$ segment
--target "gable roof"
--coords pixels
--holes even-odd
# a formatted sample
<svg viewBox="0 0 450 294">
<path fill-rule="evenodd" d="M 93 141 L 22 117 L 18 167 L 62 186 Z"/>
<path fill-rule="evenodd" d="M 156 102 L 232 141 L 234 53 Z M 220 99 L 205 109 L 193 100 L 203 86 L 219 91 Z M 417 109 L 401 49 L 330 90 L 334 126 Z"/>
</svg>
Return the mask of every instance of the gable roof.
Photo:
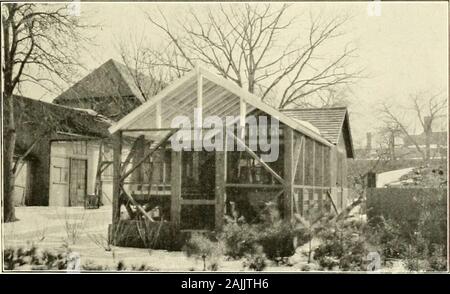
<svg viewBox="0 0 450 294">
<path fill-rule="evenodd" d="M 183 77 L 165 88 L 159 93 L 131 112 L 115 124 L 109 128 L 110 133 L 114 133 L 119 130 L 130 129 L 151 128 L 155 126 L 155 115 L 158 111 L 162 114 L 163 122 L 163 127 L 170 127 L 170 117 L 163 114 L 178 115 L 193 111 L 197 105 L 197 91 L 199 84 L 199 80 L 204 80 L 202 85 L 203 91 L 203 111 L 204 117 L 215 115 L 222 117 L 229 115 L 240 116 L 240 99 L 247 104 L 247 113 L 255 109 L 258 109 L 277 119 L 284 124 L 301 133 L 327 146 L 332 146 L 332 144 L 320 134 L 319 130 L 309 124 L 297 119 L 292 118 L 264 103 L 258 97 L 226 79 L 209 71 L 201 66 L 197 66 L 196 69 L 188 73 Z M 149 135 L 137 131 L 134 136 L 145 135 Z M 157 110 L 158 104 L 160 108 Z M 167 106 L 167 110 L 163 108 Z"/>
<path fill-rule="evenodd" d="M 32 125 L 34 129 L 46 129 L 50 131 L 54 134 L 59 133 L 69 133 L 78 136 L 88 136 L 101 138 L 105 138 L 109 137 L 108 127 L 113 123 L 106 118 L 98 114 L 91 110 L 73 108 L 17 95 L 14 95 L 14 101 L 16 104 L 15 111 L 19 112 L 22 119 L 21 125 Z"/>
<path fill-rule="evenodd" d="M 348 144 L 347 152 L 351 158 L 354 154 L 350 128 L 348 112 L 346 107 L 334 107 L 332 108 L 316 108 L 294 109 L 289 109 L 281 110 L 281 112 L 296 120 L 309 122 L 314 126 L 319 129 L 321 135 L 333 144 L 338 144 L 341 134 L 343 135 Z"/>
<path fill-rule="evenodd" d="M 141 103 L 145 102 L 146 98 L 153 96 L 155 91 L 159 90 L 163 84 L 141 73 L 136 70 L 112 59 L 110 59 L 99 67 L 90 73 L 54 99 L 54 103 L 61 103 L 66 100 L 106 97 L 136 97 Z"/>
</svg>

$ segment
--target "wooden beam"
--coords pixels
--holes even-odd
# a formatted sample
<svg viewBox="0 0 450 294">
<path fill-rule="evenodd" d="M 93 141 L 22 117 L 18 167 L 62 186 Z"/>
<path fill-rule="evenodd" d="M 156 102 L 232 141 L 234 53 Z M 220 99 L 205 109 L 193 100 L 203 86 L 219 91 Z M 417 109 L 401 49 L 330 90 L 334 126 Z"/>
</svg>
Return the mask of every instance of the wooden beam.
<svg viewBox="0 0 450 294">
<path fill-rule="evenodd" d="M 179 115 L 180 112 L 188 116 L 192 114 L 191 108 L 196 106 L 197 102 L 196 96 L 197 90 L 196 86 L 185 93 L 187 94 L 181 96 L 174 101 L 165 102 L 165 107 L 169 103 L 170 108 L 166 111 L 164 111 L 162 115 L 165 120 L 171 120 L 174 115 Z M 203 91 L 204 95 L 212 90 L 215 91 L 217 90 L 214 83 L 209 83 L 208 86 L 203 86 Z M 190 111 L 182 111 L 186 109 Z"/>
<path fill-rule="evenodd" d="M 304 186 L 305 182 L 305 170 L 306 166 L 305 168 L 306 158 L 305 159 L 306 151 L 306 141 L 307 139 L 305 138 L 303 143 L 304 147 L 302 151 L 302 183 Z"/>
<path fill-rule="evenodd" d="M 136 151 L 137 146 L 140 139 L 141 138 L 143 138 L 143 135 L 137 137 L 134 141 L 124 162 L 121 167 L 121 173 L 123 174 L 126 169 L 126 168 L 133 158 Z"/>
<path fill-rule="evenodd" d="M 315 188 L 313 189 L 329 190 L 330 188 L 331 187 L 323 186 L 314 186 L 308 185 L 294 184 L 293 187 L 296 188 L 304 188 L 311 189 Z"/>
<path fill-rule="evenodd" d="M 245 138 L 245 129 L 247 110 L 245 109 L 247 109 L 245 100 L 242 98 L 240 98 L 240 102 L 239 106 L 240 112 L 240 120 L 239 118 L 240 123 L 241 135 L 240 137 L 243 141 Z"/>
<path fill-rule="evenodd" d="M 139 119 L 141 115 L 145 113 L 156 103 L 161 100 L 165 97 L 181 89 L 182 90 L 193 81 L 197 74 L 195 71 L 192 71 L 170 85 L 165 88 L 155 96 L 150 99 L 128 114 L 118 122 L 112 126 L 108 129 L 110 133 L 114 133 L 119 130 L 127 127 L 135 121 Z"/>
<path fill-rule="evenodd" d="M 205 129 L 206 130 L 215 129 L 211 127 L 205 128 L 206 127 L 198 128 L 194 127 L 190 128 L 176 128 L 164 127 L 162 128 L 145 128 L 127 129 L 120 130 L 123 132 L 153 132 L 170 131 L 189 130 Z"/>
<path fill-rule="evenodd" d="M 321 172 L 322 181 L 321 185 L 324 186 L 325 186 L 325 147 L 322 147 L 322 174 Z"/>
<path fill-rule="evenodd" d="M 215 182 L 215 227 L 216 231 L 220 231 L 222 229 L 224 217 L 225 198 L 226 188 L 226 180 L 225 151 L 215 151 L 215 167 L 216 173 Z"/>
<path fill-rule="evenodd" d="M 294 129 L 298 130 L 307 136 L 316 140 L 328 146 L 332 146 L 333 144 L 326 140 L 319 134 L 314 130 L 303 124 L 291 118 L 261 101 L 261 99 L 255 95 L 247 91 L 230 81 L 211 72 L 207 70 L 200 66 L 199 69 L 204 78 L 208 79 L 208 80 L 217 84 L 245 100 L 245 102 L 261 110 L 274 117 L 277 117 L 280 121 Z"/>
<path fill-rule="evenodd" d="M 306 146 L 306 142 L 307 138 L 304 138 L 303 146 L 302 151 L 302 179 L 301 184 L 304 185 L 305 185 L 305 164 Z M 300 200 L 298 201 L 301 201 L 301 215 L 304 216 L 304 205 L 306 188 L 302 188 L 302 196 Z"/>
<path fill-rule="evenodd" d="M 325 153 L 325 148 L 328 148 L 324 146 L 322 146 L 321 149 L 322 152 L 321 157 L 322 160 L 321 165 L 321 186 L 325 186 L 325 163 L 324 159 Z M 322 201 L 323 202 L 327 200 L 325 199 L 323 199 L 324 198 L 322 194 Z M 324 206 L 322 203 L 322 208 Z M 323 194 L 323 191 L 322 192 Z"/>
<path fill-rule="evenodd" d="M 173 151 L 172 149 L 171 154 L 171 207 L 170 218 L 172 223 L 178 226 L 180 221 L 180 213 L 181 207 L 180 203 L 181 199 L 181 194 L 182 172 L 182 155 L 181 151 Z"/>
<path fill-rule="evenodd" d="M 214 199 L 181 199 L 180 201 L 180 205 L 214 205 L 216 204 L 216 200 Z"/>
<path fill-rule="evenodd" d="M 113 192 L 112 199 L 113 197 L 112 204 L 112 232 L 116 232 L 117 226 L 120 220 L 120 195 L 121 177 L 120 179 L 121 171 L 121 167 L 122 145 L 122 132 L 120 131 L 113 135 L 113 167 L 114 165 L 113 174 Z M 115 240 L 113 240 L 114 245 Z"/>
<path fill-rule="evenodd" d="M 102 168 L 100 172 L 101 173 L 102 173 L 113 163 L 111 162 L 103 162 L 102 164 Z"/>
<path fill-rule="evenodd" d="M 281 183 L 284 184 L 285 180 L 281 177 L 266 164 L 262 159 L 258 157 L 258 155 L 251 150 L 244 142 L 231 132 L 226 131 L 226 134 L 231 137 L 235 139 L 237 143 L 244 147 L 245 151 L 248 153 L 266 169 L 269 173 Z"/>
<path fill-rule="evenodd" d="M 294 183 L 297 172 L 299 160 L 302 153 L 304 141 L 304 136 L 302 136 L 298 145 L 297 147 L 297 143 L 294 151 L 298 153 L 293 157 L 296 159 L 293 169 L 293 172 L 292 183 Z M 296 143 L 299 141 L 295 140 Z"/>
<path fill-rule="evenodd" d="M 68 136 L 72 137 L 76 137 L 79 140 L 101 140 L 105 138 L 104 136 L 94 137 L 96 136 L 90 136 L 79 134 L 67 132 L 59 131 L 55 132 L 60 135 Z M 53 139 L 56 141 L 59 139 Z M 62 140 L 64 140 L 63 138 Z M 71 140 L 70 138 L 69 140 Z"/>
<path fill-rule="evenodd" d="M 102 200 L 103 197 L 101 176 L 103 171 L 102 169 L 103 147 L 104 142 L 101 139 L 99 146 L 99 150 L 97 163 L 97 167 L 95 179 L 94 190 L 94 194 L 98 196 L 99 202 L 99 204 L 104 202 Z"/>
<path fill-rule="evenodd" d="M 203 78 L 197 66 L 196 70 L 197 74 L 197 103 L 196 110 L 197 114 L 194 118 L 194 127 L 201 128 L 203 124 Z M 193 132 L 194 137 L 193 135 L 194 142 L 193 147 L 194 151 L 200 151 L 204 148 L 202 143 L 203 139 L 202 130 Z"/>
<path fill-rule="evenodd" d="M 153 222 L 154 222 L 153 218 L 149 215 L 141 205 L 135 201 L 133 197 L 126 192 L 122 185 L 120 185 L 121 190 L 123 195 L 125 195 L 131 203 L 135 206 L 136 206 L 137 210 L 150 221 Z"/>
<path fill-rule="evenodd" d="M 330 180 L 330 186 L 332 187 L 336 187 L 337 185 L 337 147 L 335 146 L 330 149 L 329 161 L 330 160 L 329 170 Z"/>
<path fill-rule="evenodd" d="M 282 185 L 264 184 L 250 184 L 232 183 L 226 183 L 226 187 L 235 188 L 239 188 L 258 189 L 282 189 L 285 187 Z"/>
<path fill-rule="evenodd" d="M 155 147 L 151 150 L 144 156 L 128 171 L 123 175 L 121 177 L 121 181 L 123 181 L 127 177 L 137 168 L 144 162 L 146 161 L 148 157 L 152 155 L 155 151 L 167 141 L 176 131 L 172 130 L 157 143 Z"/>
<path fill-rule="evenodd" d="M 312 188 L 313 201 L 315 198 L 315 192 L 314 188 L 315 184 L 315 180 L 316 166 L 315 167 L 316 161 L 316 157 L 315 159 L 316 154 L 315 145 L 316 147 L 316 143 L 313 139 L 312 144 L 312 164 L 312 182 L 313 190 Z M 314 202 L 314 206 L 316 205 Z"/>
<path fill-rule="evenodd" d="M 337 210 L 336 204 L 335 204 L 333 199 L 331 195 L 331 193 L 328 189 L 328 191 L 326 191 L 326 193 L 328 197 L 329 198 L 332 205 L 334 209 L 336 214 L 338 215 L 339 213 L 338 208 Z"/>
<path fill-rule="evenodd" d="M 129 203 L 131 201 L 127 201 L 129 202 L 125 203 L 125 205 L 124 205 L 128 214 L 130 218 L 130 219 L 134 219 L 136 215 L 132 209 Z"/>
<path fill-rule="evenodd" d="M 293 214 L 293 162 L 294 161 L 293 154 L 294 148 L 293 144 L 294 138 L 294 133 L 293 129 L 288 126 L 285 126 L 284 131 L 284 188 L 284 217 L 286 221 L 291 221 Z"/>
</svg>

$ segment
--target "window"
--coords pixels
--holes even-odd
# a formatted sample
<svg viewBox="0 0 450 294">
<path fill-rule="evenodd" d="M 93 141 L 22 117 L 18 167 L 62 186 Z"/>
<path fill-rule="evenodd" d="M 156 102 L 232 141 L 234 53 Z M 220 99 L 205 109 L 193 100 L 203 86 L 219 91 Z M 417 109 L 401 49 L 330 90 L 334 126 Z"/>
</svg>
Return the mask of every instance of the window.
<svg viewBox="0 0 450 294">
<path fill-rule="evenodd" d="M 59 166 L 54 165 L 52 174 L 53 176 L 53 183 L 58 184 L 66 184 L 68 183 L 68 179 L 69 171 L 67 167 Z"/>
</svg>

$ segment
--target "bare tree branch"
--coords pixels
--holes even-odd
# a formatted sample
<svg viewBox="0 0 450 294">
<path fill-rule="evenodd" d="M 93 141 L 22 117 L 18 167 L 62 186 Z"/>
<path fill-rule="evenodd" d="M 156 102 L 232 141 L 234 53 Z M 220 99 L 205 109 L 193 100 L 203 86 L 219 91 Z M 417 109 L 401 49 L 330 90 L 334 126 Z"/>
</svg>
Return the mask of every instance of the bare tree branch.
<svg viewBox="0 0 450 294">
<path fill-rule="evenodd" d="M 276 102 L 279 108 L 285 108 L 291 105 L 320 105 L 325 101 L 328 106 L 330 101 L 319 98 L 329 94 L 330 90 L 345 87 L 362 77 L 362 71 L 351 69 L 350 62 L 354 57 L 355 49 L 346 46 L 341 54 L 326 58 L 320 55 L 321 51 L 329 42 L 342 36 L 342 31 L 349 18 L 345 16 L 337 16 L 327 20 L 322 16 L 310 16 L 310 25 L 306 42 L 302 42 L 300 37 L 285 34 L 293 28 L 296 18 L 289 18 L 287 12 L 290 6 L 286 5 L 279 7 L 269 4 L 220 4 L 218 11 L 208 10 L 204 13 L 191 9 L 187 15 L 187 19 L 170 22 L 162 11 L 158 10 L 158 17 L 150 13 L 146 13 L 149 22 L 162 32 L 166 39 L 167 48 L 171 47 L 174 55 L 168 56 L 155 49 L 149 49 L 149 55 L 153 56 L 154 65 L 169 68 L 182 74 L 193 68 L 196 63 L 212 66 L 219 74 L 251 92 L 259 95 L 262 100 L 274 101 L 276 92 L 281 93 L 280 101 Z M 180 68 L 179 57 L 185 63 Z"/>
</svg>

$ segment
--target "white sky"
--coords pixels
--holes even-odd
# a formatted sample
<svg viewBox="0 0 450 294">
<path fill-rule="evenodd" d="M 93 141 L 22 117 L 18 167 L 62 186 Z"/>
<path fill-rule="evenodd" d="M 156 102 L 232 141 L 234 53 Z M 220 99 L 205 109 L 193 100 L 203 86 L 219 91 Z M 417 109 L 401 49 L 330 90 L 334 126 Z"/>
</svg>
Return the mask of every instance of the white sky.
<svg viewBox="0 0 450 294">
<path fill-rule="evenodd" d="M 308 13 L 310 8 L 314 13 L 320 11 L 325 15 L 343 12 L 349 12 L 353 17 L 347 27 L 347 38 L 358 48 L 356 64 L 366 68 L 366 73 L 369 77 L 358 82 L 352 87 L 353 91 L 350 101 L 350 118 L 353 137 L 356 145 L 364 143 L 366 132 L 371 131 L 381 123 L 373 111 L 381 101 L 395 102 L 400 107 L 408 105 L 408 94 L 423 91 L 442 91 L 446 96 L 448 92 L 448 26 L 447 21 L 448 7 L 446 2 L 424 3 L 426 2 L 388 3 L 381 2 L 381 16 L 368 16 L 368 2 L 348 3 L 323 3 L 294 3 L 289 12 L 293 15 Z M 91 56 L 87 56 L 85 62 L 89 69 L 94 69 L 110 58 L 121 61 L 114 44 L 121 40 L 129 40 L 130 36 L 142 35 L 156 43 L 160 40 L 159 34 L 146 19 L 144 11 L 155 12 L 157 5 L 167 14 L 169 21 L 180 18 L 190 5 L 218 5 L 213 3 L 207 4 L 167 3 L 159 4 L 151 3 L 81 3 L 81 13 L 89 15 L 94 22 L 102 24 L 94 31 L 97 45 L 90 50 Z M 33 98 L 39 98 L 43 96 L 50 101 L 55 95 L 49 95 L 34 87 L 24 88 L 24 94 Z"/>
</svg>

